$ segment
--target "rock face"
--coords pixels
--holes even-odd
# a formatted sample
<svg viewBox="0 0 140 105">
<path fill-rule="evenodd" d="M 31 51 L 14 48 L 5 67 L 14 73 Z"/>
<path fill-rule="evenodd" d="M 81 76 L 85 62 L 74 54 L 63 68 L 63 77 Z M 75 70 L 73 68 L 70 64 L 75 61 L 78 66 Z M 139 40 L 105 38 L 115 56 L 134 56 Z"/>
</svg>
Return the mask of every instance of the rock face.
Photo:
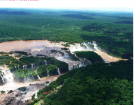
<svg viewBox="0 0 140 105">
<path fill-rule="evenodd" d="M 10 70 L 9 67 L 8 69 L 6 65 L 5 64 L 3 68 L 1 65 L 0 70 L 1 68 L 1 72 L 0 76 L 4 84 L 5 83 L 13 82 L 14 77 L 13 76 L 13 75 Z"/>
<path fill-rule="evenodd" d="M 11 93 L 8 89 L 5 89 L 9 91 L 5 91 L 4 94 L 0 94 L 0 105 L 7 105 L 5 104 L 14 105 L 27 105 L 30 101 L 32 98 L 32 97 L 35 93 L 35 98 L 37 98 L 37 92 L 41 89 L 42 89 L 46 86 L 47 86 L 52 82 L 56 80 L 59 76 L 59 75 L 57 76 L 48 77 L 44 78 L 40 78 L 40 81 L 29 82 L 31 83 L 29 84 L 28 82 L 28 85 L 24 87 L 22 87 L 21 88 L 21 84 L 14 84 L 11 86 L 15 85 L 19 85 L 20 88 L 16 89 L 8 88 L 11 89 L 12 89 Z M 24 82 L 23 86 L 26 84 Z M 5 87 L 9 88 L 7 86 Z M 1 87 L 0 90 L 2 90 Z M 1 91 L 0 93 L 2 93 Z M 27 101 L 28 99 L 29 101 Z"/>
</svg>

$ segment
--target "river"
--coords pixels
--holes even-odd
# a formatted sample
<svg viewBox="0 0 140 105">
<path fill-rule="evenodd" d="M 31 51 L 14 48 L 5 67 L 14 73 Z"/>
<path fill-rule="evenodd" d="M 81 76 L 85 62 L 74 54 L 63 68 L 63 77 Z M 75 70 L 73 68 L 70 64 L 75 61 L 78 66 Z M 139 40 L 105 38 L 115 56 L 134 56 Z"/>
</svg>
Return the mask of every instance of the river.
<svg viewBox="0 0 140 105">
<path fill-rule="evenodd" d="M 54 57 L 59 60 L 68 63 L 69 67 L 74 65 L 78 63 L 78 61 L 74 61 L 70 59 L 66 59 L 65 57 L 61 55 L 57 52 L 58 53 L 51 53 L 51 50 L 55 50 L 59 51 L 66 53 L 65 51 L 62 51 L 61 47 L 62 48 L 63 48 L 62 44 L 65 44 L 65 42 L 54 43 L 50 41 L 46 40 L 32 40 L 28 41 L 12 41 L 0 43 L 0 52 L 20 51 L 23 51 L 31 53 L 32 56 L 36 56 L 37 54 L 41 54 L 50 57 Z M 92 41 L 94 42 L 88 42 L 94 45 L 94 48 L 89 48 L 86 43 L 84 42 L 83 44 L 88 47 L 86 48 L 88 49 L 83 48 L 79 43 L 75 43 L 75 45 L 70 45 L 70 47 L 68 47 L 71 53 L 73 54 L 74 51 L 92 51 L 96 53 L 101 56 L 105 63 L 115 62 L 121 60 L 123 60 L 122 59 L 108 55 L 108 54 L 98 49 L 96 42 Z M 26 86 L 27 87 L 31 85 L 29 84 L 44 83 L 47 81 L 51 82 L 56 80 L 60 75 L 56 75 L 58 76 L 45 77 L 40 79 L 40 81 L 36 81 L 25 83 L 13 83 L 15 82 L 8 83 L 2 86 L 0 86 L 0 90 L 2 91 L 13 90 L 17 89 L 17 88 Z M 36 93 L 38 92 L 34 90 L 32 94 L 30 94 L 29 98 L 31 98 L 31 96 L 35 91 Z M 0 102 L 4 102 L 2 98 L 0 101 Z M 68 54 L 64 55 L 67 56 L 67 55 Z M 7 95 L 3 96 L 4 97 Z"/>
</svg>

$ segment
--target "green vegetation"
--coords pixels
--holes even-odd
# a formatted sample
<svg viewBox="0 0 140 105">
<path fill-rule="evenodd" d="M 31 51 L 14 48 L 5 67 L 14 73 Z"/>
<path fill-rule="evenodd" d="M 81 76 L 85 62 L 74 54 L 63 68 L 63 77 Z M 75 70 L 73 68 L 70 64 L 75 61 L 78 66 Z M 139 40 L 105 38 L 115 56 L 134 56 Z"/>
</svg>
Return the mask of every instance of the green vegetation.
<svg viewBox="0 0 140 105">
<path fill-rule="evenodd" d="M 68 64 L 64 62 L 56 60 L 55 58 L 37 57 L 26 57 L 26 56 L 21 58 L 18 60 L 10 56 L 6 55 L 2 55 L 1 57 L 0 55 L 0 65 L 6 64 L 11 70 L 12 73 L 13 71 L 15 81 L 20 82 L 18 81 L 23 82 L 25 77 L 29 77 L 33 80 L 37 79 L 37 75 L 38 73 L 39 76 L 41 77 L 43 77 L 47 76 L 47 70 L 46 70 L 47 68 L 50 72 L 49 71 L 50 76 L 54 75 L 58 75 L 58 73 L 56 67 L 58 67 L 59 68 L 61 73 L 64 73 L 68 71 Z M 36 68 L 32 69 L 31 68 L 31 63 L 36 64 Z M 1 76 L 0 77 L 0 85 L 4 84 L 3 83 Z M 27 69 L 23 69 L 23 65 L 27 65 Z M 44 62 L 45 59 L 48 65 L 46 66 Z M 37 74 L 34 70 L 37 69 L 37 73 Z M 1 75 L 1 70 L 0 73 Z M 19 70 L 18 68 L 19 66 Z"/>
<path fill-rule="evenodd" d="M 21 87 L 17 89 L 21 91 L 24 92 L 26 91 L 26 87 Z"/>
<path fill-rule="evenodd" d="M 10 61 L 12 61 L 12 64 L 17 64 L 18 60 L 10 56 L 6 55 L 2 56 L 0 56 L 0 65 L 7 64 L 5 65 L 10 65 Z"/>
<path fill-rule="evenodd" d="M 37 72 L 40 77 L 42 77 L 47 76 L 47 72 L 46 67 L 48 66 L 44 65 L 41 65 L 43 66 L 39 66 L 37 69 Z"/>
<path fill-rule="evenodd" d="M 48 64 L 47 69 L 51 75 L 53 73 L 54 74 L 58 74 L 57 71 L 57 69 L 55 65 L 49 65 Z"/>
<path fill-rule="evenodd" d="M 21 78 L 29 76 L 36 76 L 36 73 L 31 69 L 17 69 L 19 70 L 15 70 L 14 73 L 14 78 Z"/>
<path fill-rule="evenodd" d="M 39 103 L 43 100 L 41 100 L 36 103 L 33 105 L 39 105 Z"/>
<path fill-rule="evenodd" d="M 81 58 L 85 58 L 89 60 L 90 61 L 92 62 L 90 63 L 103 63 L 104 61 L 100 56 L 93 52 L 89 51 L 83 51 L 79 52 L 74 52 L 77 56 Z"/>
<path fill-rule="evenodd" d="M 133 103 L 133 60 L 129 60 L 127 61 L 123 61 L 111 63 L 110 64 L 100 63 L 89 65 L 85 67 L 72 70 L 61 76 L 54 82 L 53 82 L 48 86 L 38 92 L 38 100 L 42 99 L 44 100 L 44 104 L 42 105 L 57 105 L 55 104 L 62 105 L 72 105 L 70 104 L 82 105 L 86 104 L 87 105 L 97 105 L 101 104 L 106 105 L 122 105 L 120 104 L 128 105 L 132 105 Z M 52 94 L 48 95 L 49 96 L 44 96 L 43 93 L 52 90 L 52 91 L 57 89 L 56 88 L 61 85 L 63 85 L 61 88 Z M 30 104 L 33 105 L 33 104 L 34 103 Z"/>
<path fill-rule="evenodd" d="M 61 44 L 66 47 L 70 47 L 71 46 L 67 43 L 65 44 Z"/>
<path fill-rule="evenodd" d="M 18 80 L 22 80 L 23 82 L 24 77 L 31 77 L 32 79 L 36 79 L 37 74 L 40 76 L 40 77 L 44 77 L 47 76 L 47 70 L 49 70 L 49 72 L 50 76 L 54 75 L 58 75 L 58 73 L 56 67 L 57 67 L 59 68 L 61 73 L 64 73 L 68 71 L 68 64 L 64 62 L 56 60 L 55 58 L 44 58 L 28 57 L 24 57 L 20 59 L 22 63 L 23 61 L 24 63 L 22 64 L 27 64 L 27 65 L 29 64 L 30 65 L 32 61 L 33 61 L 38 64 L 45 59 L 47 61 L 48 65 L 44 65 L 44 63 L 43 61 L 43 65 L 39 66 L 36 68 L 35 69 L 37 69 L 37 73 L 36 75 L 36 71 L 35 73 L 34 69 L 28 68 L 29 69 L 22 69 L 14 70 L 14 78 Z"/>
<path fill-rule="evenodd" d="M 2 95 L 3 93 L 4 95 L 5 91 L 1 91 L 0 91 Z"/>
<path fill-rule="evenodd" d="M 63 44 L 68 47 L 70 45 L 68 44 L 79 43 L 86 41 L 97 41 L 99 46 L 110 54 L 124 58 L 129 58 L 133 56 L 133 13 L 122 13 L 104 12 L 88 11 L 84 12 L 80 11 L 67 11 L 63 10 L 59 11 L 51 10 L 35 10 L 37 11 L 32 10 L 32 9 L 19 11 L 14 9 L 0 9 L 0 15 L 1 19 L 0 23 L 1 27 L 0 32 L 0 42 L 6 41 L 17 40 L 39 40 L 47 39 L 56 42 L 60 41 L 67 42 L 66 44 Z"/>
</svg>

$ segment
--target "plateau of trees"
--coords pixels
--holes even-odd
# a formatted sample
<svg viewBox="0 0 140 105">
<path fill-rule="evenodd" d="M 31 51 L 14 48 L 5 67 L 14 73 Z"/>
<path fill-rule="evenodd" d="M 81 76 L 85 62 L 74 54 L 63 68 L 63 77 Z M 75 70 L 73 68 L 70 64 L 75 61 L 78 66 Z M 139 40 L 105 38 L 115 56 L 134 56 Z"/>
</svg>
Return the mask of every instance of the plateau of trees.
<svg viewBox="0 0 140 105">
<path fill-rule="evenodd" d="M 125 104 L 132 105 L 133 103 L 133 60 L 129 60 L 127 61 L 123 61 L 106 64 L 104 63 L 97 63 L 80 68 L 74 69 L 61 76 L 55 81 L 53 82 L 48 86 L 38 92 L 38 97 L 39 98 L 34 101 L 37 102 L 37 100 L 43 99 L 44 100 L 44 104 L 42 105 L 54 105 L 58 104 L 63 105 L 73 105 L 71 104 L 82 105 L 84 104 L 89 105 L 96 105 L 101 104 L 105 105 L 112 104 L 116 105 Z M 43 91 L 44 92 L 50 91 L 50 90 L 54 91 L 49 95 L 43 95 Z M 63 86 L 57 90 L 56 88 L 61 85 Z M 29 104 L 33 105 L 34 103 Z"/>
<path fill-rule="evenodd" d="M 85 58 L 89 60 L 90 61 L 92 62 L 90 63 L 103 63 L 104 61 L 100 56 L 93 52 L 89 51 L 76 51 L 78 52 L 73 52 L 80 58 Z"/>
</svg>

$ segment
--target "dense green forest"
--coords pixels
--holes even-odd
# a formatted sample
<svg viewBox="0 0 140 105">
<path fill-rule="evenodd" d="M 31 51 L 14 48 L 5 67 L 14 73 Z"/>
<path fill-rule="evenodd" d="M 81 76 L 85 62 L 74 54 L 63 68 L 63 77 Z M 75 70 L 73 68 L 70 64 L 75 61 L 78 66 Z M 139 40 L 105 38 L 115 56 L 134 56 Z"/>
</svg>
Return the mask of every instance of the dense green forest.
<svg viewBox="0 0 140 105">
<path fill-rule="evenodd" d="M 53 82 L 48 86 L 38 92 L 38 99 L 33 100 L 35 102 L 29 105 L 33 105 L 41 99 L 45 100 L 43 105 L 100 105 L 132 105 L 133 103 L 133 60 L 127 60 L 129 61 L 124 61 L 116 62 L 108 64 L 102 63 L 97 63 L 80 68 L 74 69 L 61 76 L 55 81 Z M 48 95 L 44 95 L 43 92 L 51 91 L 49 90 L 54 91 Z M 62 87 L 58 89 L 57 88 L 57 87 L 62 85 Z"/>
<path fill-rule="evenodd" d="M 33 79 L 31 80 L 37 79 L 37 74 L 40 75 L 38 76 L 43 77 L 47 76 L 47 68 L 49 71 L 50 76 L 57 75 L 58 75 L 57 68 L 59 68 L 61 73 L 64 73 L 68 71 L 68 64 L 64 62 L 60 61 L 56 60 L 58 59 L 53 58 L 41 57 L 43 58 L 35 57 L 27 57 L 25 56 L 21 58 L 18 60 L 8 55 L 4 55 L 0 56 L 0 65 L 7 64 L 10 69 L 12 73 L 13 71 L 15 81 L 17 81 L 17 80 L 21 82 L 23 82 L 24 78 L 25 77 L 29 77 Z M 2 79 L 0 76 L 0 85 L 3 84 Z M 35 66 L 36 67 L 32 69 L 31 64 L 34 64 Z M 24 70 L 23 65 L 27 65 L 27 69 L 26 67 Z M 45 65 L 44 59 L 47 63 L 47 65 Z M 37 70 L 37 73 L 36 75 L 36 72 L 33 70 Z"/>
<path fill-rule="evenodd" d="M 73 53 L 77 54 L 75 55 L 78 56 L 80 58 L 85 58 L 89 60 L 90 61 L 92 62 L 90 63 L 103 63 L 104 61 L 100 56 L 93 52 L 89 51 L 79 51 L 81 52 L 78 51 Z"/>
<path fill-rule="evenodd" d="M 1 16 L 0 25 L 0 42 L 6 41 L 17 40 L 30 40 L 47 39 L 53 41 L 61 41 L 68 42 L 67 47 L 69 43 L 80 43 L 86 41 L 94 41 L 98 42 L 98 44 L 102 49 L 110 54 L 120 57 L 124 58 L 128 58 L 133 57 L 133 13 L 122 13 L 116 12 L 118 13 L 110 12 L 84 11 L 86 12 L 80 11 L 52 10 L 44 10 L 20 9 L 22 10 L 14 9 L 0 9 L 0 18 Z"/>
</svg>

